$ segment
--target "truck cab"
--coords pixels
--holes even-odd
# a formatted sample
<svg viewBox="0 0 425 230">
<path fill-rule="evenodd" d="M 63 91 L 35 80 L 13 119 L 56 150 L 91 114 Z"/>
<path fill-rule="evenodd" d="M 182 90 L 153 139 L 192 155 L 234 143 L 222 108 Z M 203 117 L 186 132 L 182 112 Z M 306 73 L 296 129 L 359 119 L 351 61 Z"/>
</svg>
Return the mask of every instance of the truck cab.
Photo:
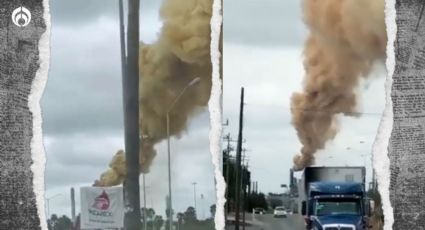
<svg viewBox="0 0 425 230">
<path fill-rule="evenodd" d="M 331 168 L 325 167 L 311 167 L 305 169 L 301 184 L 303 193 L 300 198 L 301 204 L 301 212 L 305 220 L 307 230 L 365 230 L 369 228 L 368 221 L 370 211 L 363 181 L 364 179 L 364 169 L 357 167 L 358 168 L 335 167 Z M 344 180 L 341 178 L 346 178 L 347 175 L 355 180 Z M 337 171 L 339 175 L 333 174 Z"/>
<path fill-rule="evenodd" d="M 305 208 L 303 211 L 306 218 L 306 223 L 307 229 L 328 230 L 360 230 L 367 229 L 367 209 L 365 201 L 365 195 L 362 184 L 357 183 L 337 182 L 314 182 L 309 184 L 308 195 L 308 200 L 305 204 Z"/>
</svg>

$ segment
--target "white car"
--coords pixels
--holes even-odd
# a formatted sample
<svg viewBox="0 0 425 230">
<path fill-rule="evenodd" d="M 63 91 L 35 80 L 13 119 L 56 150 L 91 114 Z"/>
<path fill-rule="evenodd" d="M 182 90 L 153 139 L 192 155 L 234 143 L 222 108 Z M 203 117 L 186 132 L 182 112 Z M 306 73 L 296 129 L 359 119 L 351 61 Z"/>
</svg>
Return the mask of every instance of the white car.
<svg viewBox="0 0 425 230">
<path fill-rule="evenodd" d="M 284 207 L 276 207 L 274 210 L 274 217 L 287 217 L 287 212 Z"/>
<path fill-rule="evenodd" d="M 253 210 L 253 214 L 258 214 L 263 215 L 265 212 L 265 210 L 261 208 L 254 208 Z"/>
</svg>

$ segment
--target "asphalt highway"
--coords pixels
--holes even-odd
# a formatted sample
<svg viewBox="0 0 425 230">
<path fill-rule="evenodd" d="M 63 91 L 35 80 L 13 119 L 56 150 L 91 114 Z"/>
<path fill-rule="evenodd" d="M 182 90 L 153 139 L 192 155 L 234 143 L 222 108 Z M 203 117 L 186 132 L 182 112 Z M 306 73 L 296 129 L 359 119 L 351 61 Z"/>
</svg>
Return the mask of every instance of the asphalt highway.
<svg viewBox="0 0 425 230">
<path fill-rule="evenodd" d="M 289 215 L 285 218 L 282 217 L 276 218 L 271 214 L 266 214 L 262 215 L 256 214 L 257 215 L 246 214 L 246 219 L 247 225 L 245 226 L 245 230 L 305 230 L 304 221 L 300 215 Z M 226 224 L 226 230 L 234 230 L 234 224 Z M 243 226 L 240 226 L 239 230 L 243 230 Z"/>
</svg>

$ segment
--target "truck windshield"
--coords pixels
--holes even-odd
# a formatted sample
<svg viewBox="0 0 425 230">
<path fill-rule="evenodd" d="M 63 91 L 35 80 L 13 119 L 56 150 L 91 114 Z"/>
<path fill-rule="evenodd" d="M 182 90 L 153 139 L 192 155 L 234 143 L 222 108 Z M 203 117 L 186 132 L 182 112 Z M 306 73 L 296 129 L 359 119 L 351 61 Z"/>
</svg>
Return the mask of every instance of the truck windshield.
<svg viewBox="0 0 425 230">
<path fill-rule="evenodd" d="M 328 215 L 343 214 L 356 215 L 360 215 L 361 213 L 361 205 L 360 200 L 356 199 L 317 199 L 314 206 L 314 214 L 318 216 Z"/>
</svg>

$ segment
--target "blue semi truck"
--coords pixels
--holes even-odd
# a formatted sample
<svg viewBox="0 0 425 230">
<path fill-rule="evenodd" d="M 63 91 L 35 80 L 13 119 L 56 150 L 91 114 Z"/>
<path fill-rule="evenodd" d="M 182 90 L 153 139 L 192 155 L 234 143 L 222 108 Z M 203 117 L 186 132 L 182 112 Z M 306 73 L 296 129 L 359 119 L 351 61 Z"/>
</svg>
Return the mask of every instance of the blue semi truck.
<svg viewBox="0 0 425 230">
<path fill-rule="evenodd" d="M 303 175 L 298 185 L 299 195 L 299 202 L 300 212 L 304 217 L 307 230 L 365 230 L 371 228 L 369 224 L 370 208 L 369 202 L 365 190 L 365 167 L 306 167 L 304 171 Z"/>
</svg>

